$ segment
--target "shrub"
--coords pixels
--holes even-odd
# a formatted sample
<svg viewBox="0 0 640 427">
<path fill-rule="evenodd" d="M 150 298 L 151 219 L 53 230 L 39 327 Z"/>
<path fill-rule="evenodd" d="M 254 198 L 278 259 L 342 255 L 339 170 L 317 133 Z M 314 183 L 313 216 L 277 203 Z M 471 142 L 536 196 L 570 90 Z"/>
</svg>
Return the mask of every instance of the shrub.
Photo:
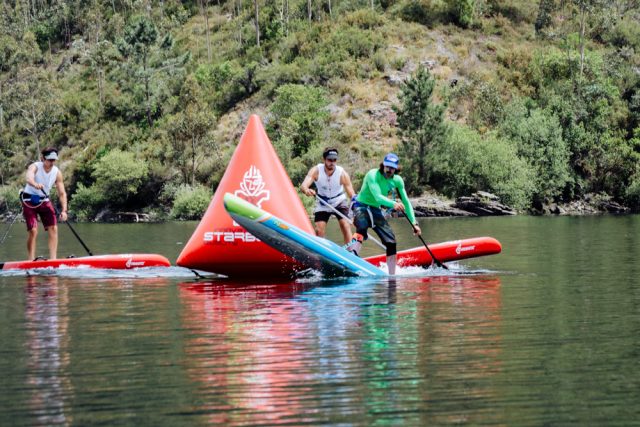
<svg viewBox="0 0 640 427">
<path fill-rule="evenodd" d="M 94 186 L 86 187 L 81 183 L 79 183 L 77 189 L 70 199 L 69 207 L 72 214 L 80 221 L 91 221 L 96 215 L 104 204 L 106 199 L 101 191 Z"/>
<path fill-rule="evenodd" d="M 503 119 L 505 114 L 504 107 L 504 102 L 501 95 L 499 87 L 495 84 L 491 83 L 482 83 L 474 98 L 474 108 L 470 115 L 471 121 L 477 129 L 486 126 L 493 127 L 500 123 Z"/>
<path fill-rule="evenodd" d="M 469 28 L 473 23 L 474 14 L 475 10 L 475 0 L 450 0 L 451 6 L 451 12 L 454 17 L 457 24 L 464 28 Z"/>
<path fill-rule="evenodd" d="M 562 136 L 562 130 L 558 118 L 544 111 L 537 109 L 529 110 L 520 103 L 515 102 L 511 104 L 507 118 L 501 125 L 501 134 L 515 143 L 518 150 L 518 155 L 529 162 L 532 167 L 536 172 L 535 177 L 535 191 L 534 198 L 541 202 L 546 198 L 555 198 L 560 196 L 566 184 L 570 181 L 569 162 L 569 150 Z"/>
<path fill-rule="evenodd" d="M 334 32 L 325 47 L 330 50 L 345 50 L 351 57 L 360 58 L 369 58 L 378 48 L 382 47 L 384 43 L 382 37 L 378 33 L 357 28 L 346 27 Z"/>
<path fill-rule="evenodd" d="M 133 153 L 123 151 L 116 149 L 106 154 L 97 161 L 92 176 L 96 179 L 95 184 L 90 188 L 101 193 L 107 203 L 121 206 L 133 201 L 139 188 L 148 175 L 148 168 L 147 163 L 137 160 Z"/>
<path fill-rule="evenodd" d="M 480 190 L 490 191 L 501 197 L 503 201 L 519 209 L 527 207 L 530 203 L 534 188 L 533 184 L 534 172 L 527 162 L 518 157 L 516 150 L 507 140 L 499 138 L 494 132 L 482 136 L 471 129 L 457 125 L 452 125 L 452 132 L 446 140 L 431 151 L 429 158 L 429 167 L 432 173 L 432 180 L 435 188 L 452 197 L 464 195 Z"/>
<path fill-rule="evenodd" d="M 443 1 L 429 0 L 423 0 L 417 1 L 411 0 L 403 3 L 399 9 L 399 14 L 400 18 L 406 21 L 419 23 L 424 25 L 431 26 L 440 22 L 445 23 L 449 22 L 448 11 Z"/>
<path fill-rule="evenodd" d="M 244 77 L 245 69 L 236 61 L 225 61 L 218 64 L 200 64 L 197 68 L 194 75 L 197 82 L 205 89 L 204 98 L 213 103 L 219 111 L 224 111 L 241 99 L 245 95 L 241 82 Z"/>
<path fill-rule="evenodd" d="M 0 188 L 0 212 L 19 212 L 21 209 L 21 205 L 19 199 L 19 192 L 21 188 L 17 186 L 3 185 Z"/>
<path fill-rule="evenodd" d="M 636 211 L 640 211 L 640 166 L 636 165 L 635 173 L 631 176 L 630 180 L 630 184 L 626 190 L 626 202 Z"/>
<path fill-rule="evenodd" d="M 344 21 L 348 26 L 353 27 L 357 27 L 363 29 L 374 29 L 381 26 L 385 24 L 385 16 L 369 8 L 364 9 L 360 9 L 346 15 Z"/>
<path fill-rule="evenodd" d="M 612 30 L 603 32 L 602 37 L 605 41 L 619 48 L 627 46 L 633 47 L 637 52 L 640 47 L 640 24 L 637 20 L 631 19 L 618 21 Z"/>
<path fill-rule="evenodd" d="M 386 56 L 385 54 L 380 51 L 379 51 L 374 54 L 374 55 L 372 59 L 375 67 L 377 71 L 383 72 L 385 71 L 387 63 Z"/>
<path fill-rule="evenodd" d="M 211 200 L 212 196 L 211 190 L 203 186 L 199 185 L 193 187 L 188 185 L 180 186 L 175 193 L 175 197 L 172 208 L 170 212 L 170 217 L 174 219 L 183 220 L 191 220 L 200 219 L 206 210 Z"/>
<path fill-rule="evenodd" d="M 539 87 L 552 86 L 554 82 L 571 78 L 573 71 L 579 68 L 579 59 L 575 56 L 567 57 L 567 54 L 557 49 L 546 49 L 543 51 L 539 51 L 534 55 L 532 65 L 531 63 L 533 77 Z"/>
<path fill-rule="evenodd" d="M 553 24 L 552 14 L 554 10 L 554 0 L 541 0 L 540 3 L 537 16 L 534 27 L 537 35 L 542 34 L 545 29 Z"/>
<path fill-rule="evenodd" d="M 312 145 L 319 141 L 321 130 L 325 128 L 329 115 L 325 108 L 328 104 L 324 90 L 320 88 L 301 85 L 287 84 L 279 88 L 276 92 L 276 98 L 270 109 L 274 117 L 268 127 L 270 136 L 275 143 L 285 146 L 291 151 L 291 158 L 305 154 Z"/>
</svg>

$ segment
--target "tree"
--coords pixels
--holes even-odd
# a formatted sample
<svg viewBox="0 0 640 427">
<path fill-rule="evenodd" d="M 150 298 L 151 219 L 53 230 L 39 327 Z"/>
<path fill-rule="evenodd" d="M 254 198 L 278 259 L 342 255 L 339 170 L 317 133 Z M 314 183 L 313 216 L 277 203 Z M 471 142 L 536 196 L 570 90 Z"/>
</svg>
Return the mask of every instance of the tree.
<svg viewBox="0 0 640 427">
<path fill-rule="evenodd" d="M 171 157 L 180 171 L 183 183 L 195 186 L 197 172 L 203 160 L 211 156 L 214 149 L 214 141 L 212 133 L 215 127 L 215 118 L 213 114 L 198 97 L 199 88 L 194 78 L 188 78 L 183 88 L 180 98 L 181 104 L 185 105 L 184 110 L 178 113 L 169 120 L 169 129 Z"/>
<path fill-rule="evenodd" d="M 160 109 L 164 99 L 168 97 L 167 92 L 171 83 L 176 86 L 176 81 L 184 66 L 191 56 L 188 52 L 178 57 L 170 57 L 173 44 L 173 39 L 169 33 L 160 38 L 157 28 L 147 16 L 137 16 L 126 26 L 124 37 L 118 42 L 118 49 L 126 61 L 123 65 L 125 75 L 123 79 L 125 84 L 124 89 L 132 96 L 134 103 L 142 102 L 144 106 L 144 113 L 148 126 L 152 126 L 155 116 L 160 114 Z M 162 77 L 167 77 L 163 81 Z"/>
<path fill-rule="evenodd" d="M 142 68 L 141 76 L 144 86 L 144 91 L 147 121 L 150 127 L 152 125 L 151 108 L 151 87 L 150 89 L 151 74 L 149 70 L 149 54 L 151 49 L 155 43 L 158 36 L 157 30 L 154 24 L 147 17 L 140 17 L 131 23 L 125 30 L 124 43 L 119 46 L 122 54 L 132 59 L 135 63 L 139 63 Z"/>
<path fill-rule="evenodd" d="M 304 85 L 288 84 L 282 86 L 276 90 L 276 98 L 270 109 L 274 117 L 269 126 L 270 133 L 275 141 L 284 139 L 290 142 L 290 151 L 291 157 L 298 157 L 306 153 L 308 149 L 319 141 L 320 131 L 325 128 L 329 116 L 325 108 L 328 103 L 323 89 Z"/>
<path fill-rule="evenodd" d="M 109 204 L 113 204 L 119 206 L 125 206 L 136 198 L 136 194 L 148 176 L 148 164 L 137 159 L 133 153 L 116 149 L 107 153 L 96 162 L 92 175 L 96 182 L 91 187 Z"/>
<path fill-rule="evenodd" d="M 470 128 L 453 123 L 446 139 L 432 149 L 429 157 L 433 180 L 438 183 L 438 190 L 451 197 L 466 195 L 479 190 L 490 191 L 499 196 L 502 201 L 520 210 L 529 206 L 534 188 L 535 172 L 528 162 L 518 156 L 516 148 L 512 142 L 504 138 L 500 138 L 495 132 L 491 131 L 482 135 Z"/>
<path fill-rule="evenodd" d="M 402 143 L 400 150 L 406 187 L 410 193 L 419 193 L 429 181 L 429 175 L 427 169 L 429 150 L 443 142 L 447 136 L 448 128 L 444 121 L 445 104 L 438 105 L 433 102 L 432 98 L 435 87 L 435 80 L 427 69 L 420 66 L 413 76 L 402 85 L 399 97 L 401 104 L 393 109 L 397 113 L 399 133 Z"/>
<path fill-rule="evenodd" d="M 42 136 L 60 120 L 61 112 L 60 97 L 57 93 L 57 89 L 52 83 L 50 74 L 41 68 L 28 67 L 21 70 L 8 87 L 5 99 L 7 103 L 6 111 L 7 119 L 11 126 L 20 129 L 31 137 L 35 146 L 33 153 L 34 158 L 38 158 L 40 153 Z"/>
<path fill-rule="evenodd" d="M 577 9 L 578 25 L 579 25 L 578 36 L 578 44 L 580 59 L 580 67 L 579 74 L 581 78 L 584 72 L 585 52 L 585 47 L 589 29 L 588 26 L 590 16 L 606 8 L 607 0 L 572 0 Z"/>
<path fill-rule="evenodd" d="M 258 0 L 253 0 L 254 4 L 254 13 L 255 11 L 254 21 L 256 36 L 256 45 L 259 49 L 260 47 L 260 36 L 259 15 L 259 5 Z"/>
<path fill-rule="evenodd" d="M 91 72 L 95 74 L 97 84 L 99 104 L 102 110 L 105 100 L 105 92 L 106 76 L 109 68 L 115 63 L 118 58 L 118 53 L 113 44 L 106 40 L 99 41 L 89 49 L 81 38 L 74 42 L 72 46 L 82 57 L 83 62 Z"/>
<path fill-rule="evenodd" d="M 541 34 L 543 30 L 551 25 L 552 21 L 551 15 L 554 9 L 554 0 L 540 0 L 538 9 L 538 13 L 535 24 L 535 30 L 537 35 Z"/>
<path fill-rule="evenodd" d="M 198 0 L 198 2 L 200 9 L 205 21 L 205 29 L 207 49 L 207 59 L 210 63 L 212 58 L 211 53 L 211 48 L 210 33 L 208 13 L 208 0 Z"/>
<path fill-rule="evenodd" d="M 562 130 L 558 118 L 546 111 L 535 108 L 529 109 L 517 101 L 511 105 L 507 118 L 502 122 L 501 133 L 509 140 L 515 143 L 518 156 L 526 160 L 535 172 L 533 197 L 535 202 L 542 203 L 547 199 L 556 199 L 561 196 L 565 187 L 570 181 L 569 156 L 569 149 L 562 137 Z"/>
</svg>

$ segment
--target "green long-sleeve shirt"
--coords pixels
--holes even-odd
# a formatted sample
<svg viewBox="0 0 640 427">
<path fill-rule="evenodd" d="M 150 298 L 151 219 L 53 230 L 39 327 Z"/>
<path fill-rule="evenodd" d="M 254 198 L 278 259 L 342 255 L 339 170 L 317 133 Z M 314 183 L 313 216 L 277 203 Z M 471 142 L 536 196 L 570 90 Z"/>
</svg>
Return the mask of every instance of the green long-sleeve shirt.
<svg viewBox="0 0 640 427">
<path fill-rule="evenodd" d="M 394 174 L 392 178 L 387 178 L 377 169 L 371 169 L 365 176 L 362 187 L 357 197 L 357 201 L 364 204 L 375 207 L 379 207 L 384 206 L 393 209 L 395 196 L 399 195 L 405 208 L 406 214 L 413 224 L 416 224 L 414 212 L 407 195 L 402 177 Z"/>
</svg>

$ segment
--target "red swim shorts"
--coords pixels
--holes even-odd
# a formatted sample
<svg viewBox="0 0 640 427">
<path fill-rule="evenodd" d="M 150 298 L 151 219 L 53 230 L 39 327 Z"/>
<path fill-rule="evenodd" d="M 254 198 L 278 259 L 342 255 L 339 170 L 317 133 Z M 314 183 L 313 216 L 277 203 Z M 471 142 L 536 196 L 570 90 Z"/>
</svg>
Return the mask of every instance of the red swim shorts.
<svg viewBox="0 0 640 427">
<path fill-rule="evenodd" d="M 27 230 L 30 230 L 37 227 L 37 216 L 39 215 L 45 229 L 51 226 L 55 226 L 57 222 L 55 211 L 51 201 L 45 201 L 37 207 L 32 207 L 26 206 L 23 202 L 23 215 L 26 222 Z"/>
</svg>

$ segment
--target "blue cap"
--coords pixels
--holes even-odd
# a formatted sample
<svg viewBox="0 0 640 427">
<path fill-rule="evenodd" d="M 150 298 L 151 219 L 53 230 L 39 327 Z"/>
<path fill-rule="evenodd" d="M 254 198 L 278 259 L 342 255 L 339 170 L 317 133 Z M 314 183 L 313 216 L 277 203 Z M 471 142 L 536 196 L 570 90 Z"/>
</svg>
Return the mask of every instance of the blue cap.
<svg viewBox="0 0 640 427">
<path fill-rule="evenodd" d="M 389 153 L 384 157 L 383 164 L 385 166 L 397 169 L 399 168 L 399 157 L 394 153 Z"/>
</svg>

